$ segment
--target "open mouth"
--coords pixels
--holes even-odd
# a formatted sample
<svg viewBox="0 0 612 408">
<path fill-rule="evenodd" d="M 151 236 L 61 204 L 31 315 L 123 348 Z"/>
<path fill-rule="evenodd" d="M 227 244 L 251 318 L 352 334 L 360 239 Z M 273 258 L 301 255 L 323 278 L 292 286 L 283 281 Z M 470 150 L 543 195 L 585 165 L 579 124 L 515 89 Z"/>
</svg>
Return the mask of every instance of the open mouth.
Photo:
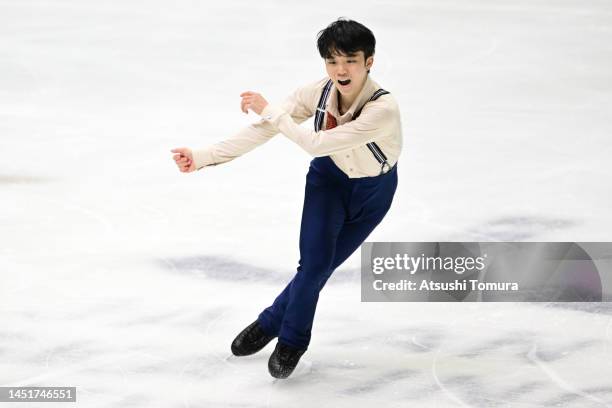
<svg viewBox="0 0 612 408">
<path fill-rule="evenodd" d="M 348 84 L 352 81 L 349 79 L 345 80 L 338 80 L 338 83 L 343 86 L 349 85 Z"/>
</svg>

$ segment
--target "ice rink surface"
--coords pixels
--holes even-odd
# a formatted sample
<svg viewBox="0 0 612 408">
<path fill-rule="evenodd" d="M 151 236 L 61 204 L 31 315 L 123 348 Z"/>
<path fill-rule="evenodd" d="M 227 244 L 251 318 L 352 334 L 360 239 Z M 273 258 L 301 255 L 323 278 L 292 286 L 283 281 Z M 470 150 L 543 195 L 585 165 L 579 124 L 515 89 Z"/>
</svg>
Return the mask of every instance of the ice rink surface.
<svg viewBox="0 0 612 408">
<path fill-rule="evenodd" d="M 269 305 L 295 271 L 304 179 L 310 157 L 282 135 L 231 163 L 191 174 L 179 173 L 171 159 L 171 147 L 201 147 L 229 136 L 258 117 L 239 112 L 240 92 L 254 89 L 277 103 L 297 87 L 326 76 L 315 46 L 316 33 L 341 15 L 355 19 L 373 29 L 378 41 L 372 77 L 395 96 L 402 109 L 404 149 L 399 165 L 400 182 L 393 208 L 369 241 L 610 241 L 612 152 L 612 5 L 609 1 L 537 0 L 331 2 L 69 1 L 0 1 L 0 386 L 77 386 L 77 403 L 55 405 L 86 407 L 580 407 L 612 407 L 612 308 L 606 304 L 428 303 L 360 303 L 357 255 L 346 261 L 322 292 L 311 345 L 291 379 L 274 382 L 266 370 L 273 343 L 254 357 L 230 358 L 229 344 L 235 335 Z M 0 407 L 22 407 L 28 404 L 0 403 Z"/>
</svg>

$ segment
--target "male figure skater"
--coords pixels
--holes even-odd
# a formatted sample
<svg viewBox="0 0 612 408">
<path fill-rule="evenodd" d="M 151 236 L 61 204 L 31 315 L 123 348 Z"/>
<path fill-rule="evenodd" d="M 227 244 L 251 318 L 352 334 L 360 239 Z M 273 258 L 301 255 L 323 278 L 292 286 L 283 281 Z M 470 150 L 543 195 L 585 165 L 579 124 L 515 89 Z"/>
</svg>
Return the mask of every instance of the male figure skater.
<svg viewBox="0 0 612 408">
<path fill-rule="evenodd" d="M 225 140 L 203 149 L 175 148 L 173 158 L 181 172 L 188 172 L 231 161 L 265 142 L 280 132 L 313 156 L 307 175 L 299 244 L 300 258 L 296 274 L 271 305 L 260 313 L 257 319 L 237 336 L 230 347 L 235 356 L 251 355 L 259 351 L 273 339 L 279 337 L 268 363 L 269 373 L 276 378 L 286 378 L 291 374 L 309 345 L 315 311 L 320 291 L 334 270 L 354 252 L 381 221 L 389 209 L 397 186 L 397 162 L 402 144 L 399 108 L 393 97 L 377 85 L 369 76 L 375 49 L 375 37 L 369 29 L 355 21 L 339 19 L 320 32 L 317 41 L 318 51 L 324 60 L 328 77 L 297 89 L 282 105 L 269 104 L 259 93 L 249 91 L 241 94 L 241 110 L 247 114 L 249 109 L 260 116 L 261 120 Z M 298 124 L 315 115 L 315 131 Z"/>
</svg>

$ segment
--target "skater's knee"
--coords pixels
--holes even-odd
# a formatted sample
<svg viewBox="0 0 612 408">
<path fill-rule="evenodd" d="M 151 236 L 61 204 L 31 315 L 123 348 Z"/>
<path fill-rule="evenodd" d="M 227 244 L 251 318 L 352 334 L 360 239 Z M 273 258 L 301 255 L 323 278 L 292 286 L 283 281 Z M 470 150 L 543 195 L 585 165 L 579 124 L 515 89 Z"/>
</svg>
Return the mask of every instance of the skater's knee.
<svg viewBox="0 0 612 408">
<path fill-rule="evenodd" d="M 300 268 L 304 273 L 305 275 L 315 277 L 319 280 L 324 276 L 328 274 L 332 264 L 332 259 L 327 257 L 314 257 L 311 259 L 306 259 L 301 261 Z"/>
</svg>

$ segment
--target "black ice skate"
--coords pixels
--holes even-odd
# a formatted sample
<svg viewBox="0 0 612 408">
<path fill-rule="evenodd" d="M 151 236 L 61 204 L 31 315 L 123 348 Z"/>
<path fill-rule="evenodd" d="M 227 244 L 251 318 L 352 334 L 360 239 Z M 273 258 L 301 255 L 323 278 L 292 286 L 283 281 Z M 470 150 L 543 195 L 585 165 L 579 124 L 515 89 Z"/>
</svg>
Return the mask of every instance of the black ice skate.
<svg viewBox="0 0 612 408">
<path fill-rule="evenodd" d="M 237 336 L 233 341 L 231 345 L 231 351 L 236 356 L 245 356 L 253 354 L 264 348 L 270 341 L 277 336 L 270 336 L 264 333 L 257 320 L 248 326 L 240 333 Z"/>
<path fill-rule="evenodd" d="M 276 378 L 283 379 L 289 377 L 297 365 L 299 360 L 306 350 L 307 349 L 297 349 L 278 342 L 274 351 L 270 357 L 268 364 L 268 368 L 271 375 Z"/>
</svg>

